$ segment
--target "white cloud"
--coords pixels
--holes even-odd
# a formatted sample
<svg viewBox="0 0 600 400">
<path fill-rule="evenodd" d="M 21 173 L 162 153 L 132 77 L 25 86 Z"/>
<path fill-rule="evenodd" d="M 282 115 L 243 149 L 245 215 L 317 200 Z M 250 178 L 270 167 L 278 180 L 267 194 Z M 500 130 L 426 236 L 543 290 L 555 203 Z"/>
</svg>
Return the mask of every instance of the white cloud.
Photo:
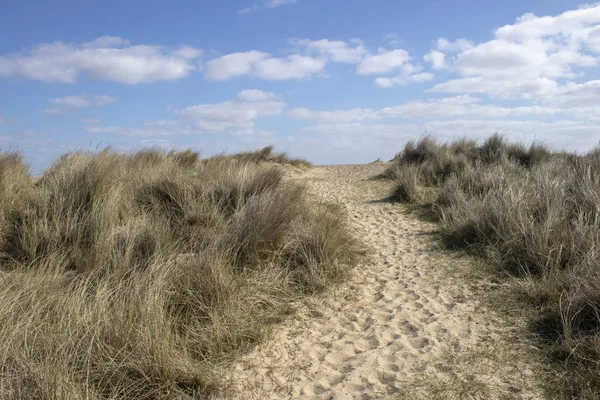
<svg viewBox="0 0 600 400">
<path fill-rule="evenodd" d="M 75 95 L 51 99 L 48 101 L 54 106 L 40 110 L 41 112 L 52 115 L 58 115 L 63 114 L 72 108 L 98 107 L 102 107 L 106 105 L 117 101 L 117 99 L 113 97 L 105 95 L 99 96 Z"/>
<path fill-rule="evenodd" d="M 345 110 L 319 111 L 305 108 L 294 108 L 287 114 L 291 117 L 296 119 L 313 120 L 321 122 L 340 122 L 361 121 L 371 119 L 379 119 L 376 110 L 370 109 L 357 108 Z"/>
<path fill-rule="evenodd" d="M 475 44 L 464 39 L 451 42 L 441 37 L 436 43 L 436 50 L 431 52 L 426 56 L 433 66 L 441 66 L 441 55 L 432 55 L 437 51 L 444 53 L 445 65 L 458 74 L 459 78 L 438 84 L 431 90 L 437 92 L 466 93 L 484 93 L 492 97 L 507 99 L 531 99 L 543 102 L 564 91 L 562 80 L 579 78 L 584 75 L 586 69 L 597 66 L 600 49 L 600 4 L 590 5 L 555 16 L 538 17 L 532 14 L 526 14 L 516 19 L 514 23 L 495 30 L 493 39 L 483 43 Z M 450 52 L 457 52 L 456 56 L 448 57 Z"/>
<path fill-rule="evenodd" d="M 504 80 L 489 80 L 482 77 L 471 77 L 450 80 L 436 85 L 428 91 L 432 92 L 455 93 L 484 93 L 494 98 L 510 98 L 535 99 L 547 96 L 558 88 L 556 81 L 548 78 L 526 79 L 516 80 L 512 82 L 507 82 Z"/>
<path fill-rule="evenodd" d="M 102 36 L 89 42 L 82 43 L 82 47 L 85 48 L 99 49 L 104 48 L 118 48 L 122 47 L 129 46 L 130 42 L 122 37 L 112 36 Z"/>
<path fill-rule="evenodd" d="M 205 77 L 210 80 L 228 80 L 237 77 L 249 74 L 251 73 L 256 63 L 267 58 L 271 57 L 270 54 L 256 51 L 249 51 L 247 52 L 233 53 L 211 60 L 206 63 L 206 68 Z"/>
<path fill-rule="evenodd" d="M 474 118 L 478 119 L 493 118 L 503 118 L 529 116 L 543 116 L 559 114 L 565 111 L 556 107 L 544 106 L 535 106 L 503 107 L 491 104 L 487 105 L 481 104 L 481 99 L 465 95 L 452 97 L 426 101 L 411 101 L 401 105 L 383 108 L 378 113 L 381 117 L 394 118 L 420 118 L 424 119 L 435 118 Z"/>
<path fill-rule="evenodd" d="M 173 56 L 180 57 L 187 60 L 192 60 L 197 59 L 201 57 L 203 53 L 202 50 L 193 47 L 188 45 L 183 45 L 171 53 Z"/>
<path fill-rule="evenodd" d="M 474 47 L 474 43 L 469 40 L 462 38 L 457 40 L 453 42 L 447 39 L 442 37 L 443 38 L 438 38 L 435 44 L 436 49 L 443 52 L 450 52 L 465 51 L 470 49 Z"/>
<path fill-rule="evenodd" d="M 61 106 L 76 107 L 87 107 L 96 106 L 101 107 L 106 105 L 117 101 L 116 98 L 104 95 L 100 96 L 94 96 L 79 95 L 75 96 L 70 96 L 59 98 L 50 99 L 50 103 Z"/>
<path fill-rule="evenodd" d="M 586 41 L 588 46 L 590 50 L 596 53 L 600 53 L 600 27 L 596 27 L 598 28 L 595 28 L 590 31 Z"/>
<path fill-rule="evenodd" d="M 191 122 L 197 130 L 205 132 L 217 132 L 248 133 L 252 131 L 254 126 L 254 120 L 261 117 L 275 116 L 281 114 L 286 105 L 284 102 L 278 100 L 274 94 L 263 92 L 256 90 L 250 91 L 243 91 L 239 93 L 236 99 L 214 104 L 202 104 L 192 106 L 176 111 L 176 115 Z"/>
<path fill-rule="evenodd" d="M 291 117 L 297 119 L 312 120 L 317 122 L 334 123 L 349 123 L 357 121 L 378 120 L 389 118 L 416 119 L 445 118 L 466 118 L 487 119 L 532 116 L 546 116 L 562 114 L 568 114 L 571 110 L 552 105 L 536 106 L 503 107 L 491 104 L 481 104 L 481 99 L 467 95 L 458 96 L 424 101 L 410 101 L 396 106 L 386 107 L 377 110 L 368 108 L 356 108 L 344 110 L 337 110 L 321 111 L 304 108 L 294 108 L 287 114 Z"/>
<path fill-rule="evenodd" d="M 251 89 L 253 90 L 244 90 L 238 93 L 237 97 L 239 101 L 247 102 L 262 101 L 275 99 L 277 97 L 275 94 L 266 92 L 259 90 Z"/>
<path fill-rule="evenodd" d="M 285 5 L 296 4 L 298 0 L 258 0 L 253 6 L 242 9 L 237 12 L 243 14 L 251 13 L 263 9 L 272 9 L 280 7 Z"/>
<path fill-rule="evenodd" d="M 361 39 L 352 39 L 347 41 L 323 39 L 317 40 L 296 38 L 289 41 L 294 48 L 295 53 L 284 57 L 275 57 L 268 53 L 254 50 L 228 54 L 206 62 L 205 78 L 211 80 L 228 80 L 238 77 L 245 76 L 267 80 L 296 80 L 309 78 L 323 72 L 328 63 L 357 64 L 356 70 L 358 75 L 380 74 L 388 72 L 400 71 L 402 75 L 393 80 L 394 84 L 413 81 L 425 81 L 431 78 L 431 74 L 422 74 L 412 77 L 402 72 L 403 68 L 422 68 L 408 63 L 411 57 L 404 49 L 387 50 L 380 48 L 377 55 L 370 54 Z"/>
<path fill-rule="evenodd" d="M 292 40 L 292 43 L 305 47 L 309 52 L 318 54 L 337 63 L 348 63 L 352 64 L 359 63 L 368 53 L 362 41 L 355 39 L 350 42 L 355 45 L 353 46 L 346 42 L 339 40 L 332 40 L 324 39 L 320 40 L 300 39 Z"/>
<path fill-rule="evenodd" d="M 445 54 L 439 51 L 431 51 L 424 56 L 424 61 L 431 63 L 433 69 L 439 70 L 442 69 L 446 68 L 445 55 Z"/>
<path fill-rule="evenodd" d="M 593 80 L 580 84 L 569 82 L 557 88 L 552 95 L 543 99 L 544 103 L 563 107 L 586 108 L 591 108 L 598 111 L 600 103 L 600 80 Z"/>
<path fill-rule="evenodd" d="M 192 124 L 195 131 L 200 132 L 222 132 L 238 134 L 246 134 L 254 131 L 254 121 L 258 118 L 263 117 L 276 116 L 281 114 L 286 105 L 283 101 L 278 100 L 275 94 L 258 90 L 246 90 L 239 93 L 235 99 L 220 103 L 195 105 L 176 111 L 176 115 L 186 121 Z"/>
<path fill-rule="evenodd" d="M 299 79 L 307 78 L 323 70 L 327 61 L 296 54 L 281 58 L 272 57 L 269 53 L 254 51 L 229 54 L 209 61 L 206 65 L 206 78 L 210 80 L 227 80 L 246 75 L 266 80 L 276 80 Z"/>
<path fill-rule="evenodd" d="M 173 80 L 182 78 L 198 68 L 196 61 L 201 55 L 201 50 L 186 46 L 173 50 L 158 45 L 129 45 L 128 41 L 119 37 L 103 36 L 92 41 L 77 45 L 60 42 L 41 44 L 20 52 L 0 56 L 0 77 L 21 77 L 49 82 L 74 83 L 82 74 L 91 79 L 101 79 L 127 84 L 147 83 L 164 80 Z"/>
<path fill-rule="evenodd" d="M 516 41 L 523 41 L 535 38 L 539 38 L 561 34 L 571 38 L 585 39 L 590 31 L 598 27 L 594 24 L 600 23 L 600 5 L 595 4 L 585 6 L 575 10 L 571 10 L 554 17 L 550 16 L 539 17 L 529 13 L 517 18 L 515 24 L 504 26 L 496 30 L 496 36 L 507 40 Z"/>
<path fill-rule="evenodd" d="M 366 57 L 357 67 L 357 73 L 360 75 L 379 74 L 388 72 L 398 68 L 411 59 L 407 51 L 399 49 L 388 51 L 382 50 L 379 54 Z"/>
<path fill-rule="evenodd" d="M 221 133 L 238 135 L 259 134 L 265 133 L 254 128 L 255 121 L 260 118 L 281 115 L 287 104 L 280 100 L 275 94 L 258 90 L 245 90 L 238 93 L 234 99 L 219 103 L 201 104 L 174 110 L 175 120 L 160 120 L 145 122 L 139 127 L 99 126 L 87 126 L 84 131 L 94 134 L 114 134 L 124 136 L 167 136 L 179 134 L 190 134 Z"/>
<path fill-rule="evenodd" d="M 461 75 L 466 76 L 482 76 L 494 79 L 511 78 L 516 75 L 533 77 L 538 76 L 544 76 L 550 78 L 560 78 L 569 72 L 569 63 L 553 62 L 549 58 L 547 46 L 542 43 L 515 43 L 502 40 L 493 40 L 477 46 L 458 55 L 455 65 Z"/>
<path fill-rule="evenodd" d="M 307 78 L 323 70 L 326 64 L 325 60 L 298 55 L 291 55 L 284 58 L 270 58 L 262 60 L 255 64 L 255 76 L 267 80 L 282 80 Z"/>
<path fill-rule="evenodd" d="M 398 68 L 400 69 L 399 74 L 394 77 L 384 77 L 376 78 L 374 83 L 383 88 L 390 88 L 396 85 L 406 85 L 409 83 L 420 83 L 432 80 L 434 77 L 433 73 L 422 72 L 422 66 L 417 64 L 418 65 L 407 63 Z"/>
<path fill-rule="evenodd" d="M 379 86 L 383 88 L 390 88 L 396 85 L 406 85 L 409 83 L 421 83 L 429 81 L 434 78 L 434 74 L 430 73 L 415 73 L 417 74 L 405 75 L 399 75 L 395 77 L 389 78 L 376 78 L 374 82 Z"/>
</svg>

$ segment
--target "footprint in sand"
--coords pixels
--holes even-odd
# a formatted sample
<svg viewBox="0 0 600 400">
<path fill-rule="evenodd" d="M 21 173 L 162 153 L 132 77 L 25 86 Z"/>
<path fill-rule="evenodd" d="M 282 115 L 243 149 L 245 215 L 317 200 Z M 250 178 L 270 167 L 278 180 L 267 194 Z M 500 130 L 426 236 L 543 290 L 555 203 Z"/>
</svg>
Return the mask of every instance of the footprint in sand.
<svg viewBox="0 0 600 400">
<path fill-rule="evenodd" d="M 318 197 L 341 204 L 348 213 L 352 228 L 371 248 L 370 259 L 355 271 L 353 282 L 356 292 L 352 300 L 329 300 L 318 306 L 320 316 L 309 316 L 296 323 L 285 324 L 275 327 L 275 336 L 242 358 L 232 370 L 236 371 L 232 379 L 237 390 L 231 397 L 242 399 L 337 399 L 427 398 L 430 394 L 444 399 L 444 394 L 434 393 L 435 383 L 445 384 L 459 379 L 457 367 L 469 377 L 486 376 L 481 384 L 489 388 L 490 396 L 464 398 L 513 398 L 532 399 L 541 398 L 530 376 L 522 372 L 532 370 L 516 357 L 495 363 L 491 358 L 477 364 L 468 350 L 495 340 L 494 346 L 511 347 L 511 342 L 502 336 L 501 321 L 486 317 L 477 304 L 477 295 L 465 284 L 458 290 L 454 281 L 440 275 L 440 265 L 450 265 L 458 269 L 457 261 L 435 250 L 435 227 L 407 213 L 402 205 L 371 202 L 388 196 L 390 182 L 367 179 L 382 172 L 385 164 L 358 165 L 317 167 L 294 179 L 303 180 Z M 399 388 L 407 390 L 420 383 L 413 391 L 404 396 L 389 395 Z M 451 364 L 440 356 L 445 354 L 453 355 Z"/>
</svg>

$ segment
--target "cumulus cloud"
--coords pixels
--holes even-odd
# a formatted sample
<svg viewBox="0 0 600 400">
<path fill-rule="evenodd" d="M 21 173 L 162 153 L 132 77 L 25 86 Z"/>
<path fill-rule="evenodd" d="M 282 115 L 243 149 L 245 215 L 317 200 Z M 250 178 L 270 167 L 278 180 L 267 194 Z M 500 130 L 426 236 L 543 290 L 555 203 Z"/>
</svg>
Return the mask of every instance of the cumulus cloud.
<svg viewBox="0 0 600 400">
<path fill-rule="evenodd" d="M 387 51 L 381 48 L 379 54 L 366 57 L 357 67 L 357 72 L 359 75 L 380 74 L 395 70 L 411 59 L 407 51 L 402 49 L 398 49 Z"/>
<path fill-rule="evenodd" d="M 431 51 L 424 56 L 424 61 L 428 62 L 431 64 L 433 69 L 440 70 L 446 68 L 445 54 L 439 51 Z"/>
<path fill-rule="evenodd" d="M 442 37 L 437 39 L 435 43 L 436 49 L 443 52 L 452 52 L 465 51 L 471 49 L 476 45 L 472 41 L 463 38 L 452 41 Z"/>
<path fill-rule="evenodd" d="M 161 120 L 146 122 L 138 127 L 98 126 L 89 126 L 85 128 L 86 132 L 94 134 L 114 134 L 124 136 L 167 136 L 179 134 L 221 133 L 239 135 L 265 133 L 255 129 L 254 124 L 257 119 L 265 117 L 279 116 L 287 105 L 275 94 L 258 90 L 243 90 L 233 99 L 218 103 L 200 104 L 174 110 L 175 118 L 171 120 Z"/>
<path fill-rule="evenodd" d="M 130 41 L 121 37 L 113 36 L 102 36 L 91 41 L 82 43 L 82 47 L 85 48 L 97 49 L 106 48 L 118 48 L 128 46 L 130 45 Z"/>
<path fill-rule="evenodd" d="M 242 14 L 246 14 L 255 12 L 262 9 L 272 9 L 287 5 L 293 4 L 297 3 L 297 0 L 258 0 L 253 6 L 247 7 L 238 11 L 238 13 Z"/>
<path fill-rule="evenodd" d="M 262 60 L 255 64 L 255 73 L 257 77 L 267 80 L 277 80 L 300 79 L 309 77 L 323 70 L 326 64 L 325 60 L 298 55 L 291 55 L 284 58 L 271 58 Z"/>
<path fill-rule="evenodd" d="M 255 119 L 262 117 L 275 116 L 281 114 L 286 105 L 283 101 L 278 100 L 274 94 L 257 90 L 247 90 L 239 93 L 236 99 L 214 104 L 202 104 L 192 106 L 176 111 L 176 115 L 182 118 L 192 122 L 196 129 L 206 132 L 223 132 L 228 131 L 234 133 L 250 133 L 253 129 Z"/>
<path fill-rule="evenodd" d="M 395 76 L 389 76 L 379 77 L 374 80 L 375 84 L 383 88 L 390 88 L 397 85 L 406 85 L 410 83 L 420 83 L 432 80 L 435 75 L 429 72 L 423 72 L 423 67 L 419 64 L 415 64 L 410 62 L 413 58 L 406 50 L 400 49 L 388 50 L 380 48 L 377 55 L 368 54 L 357 66 L 356 71 L 358 75 L 378 75 L 391 73 L 395 73 Z M 429 58 L 425 56 L 426 61 Z"/>
<path fill-rule="evenodd" d="M 180 134 L 219 133 L 246 134 L 254 132 L 254 121 L 259 118 L 280 115 L 287 104 L 280 100 L 275 94 L 258 90 L 245 90 L 238 93 L 235 99 L 230 100 L 220 103 L 194 105 L 174 111 L 177 118 L 172 120 L 162 120 L 147 122 L 140 127 L 94 126 L 85 127 L 86 132 L 94 134 L 115 134 L 123 136 L 166 136 Z"/>
<path fill-rule="evenodd" d="M 590 108 L 597 109 L 600 104 L 600 80 L 593 80 L 581 84 L 570 82 L 565 83 L 552 92 L 552 96 L 542 99 L 545 104 L 549 104 L 567 108 Z"/>
<path fill-rule="evenodd" d="M 409 83 L 420 83 L 429 81 L 433 79 L 434 75 L 431 73 L 419 73 L 406 76 L 399 75 L 395 77 L 389 78 L 376 78 L 374 82 L 379 86 L 383 88 L 390 88 L 396 85 L 405 85 Z"/>
<path fill-rule="evenodd" d="M 322 56 L 336 63 L 343 63 L 356 64 L 363 60 L 368 53 L 362 41 L 355 39 L 351 40 L 350 43 L 339 40 L 332 40 L 324 39 L 320 40 L 300 39 L 296 39 L 291 42 L 302 47 L 306 48 L 308 52 Z"/>
<path fill-rule="evenodd" d="M 385 88 L 390 88 L 396 85 L 405 85 L 409 83 L 420 83 L 432 80 L 434 77 L 433 73 L 422 72 L 422 66 L 408 63 L 401 66 L 399 74 L 394 77 L 384 77 L 376 78 L 374 82 L 379 86 Z"/>
<path fill-rule="evenodd" d="M 206 65 L 206 70 L 205 77 L 210 80 L 228 80 L 245 75 L 266 80 L 277 80 L 300 79 L 308 78 L 317 73 L 323 70 L 326 64 L 326 60 L 295 54 L 280 58 L 274 57 L 267 53 L 255 51 L 250 51 L 246 52 L 229 54 L 209 61 Z"/>
<path fill-rule="evenodd" d="M 331 63 L 356 64 L 356 74 L 361 75 L 371 75 L 391 73 L 398 73 L 395 76 L 377 80 L 376 83 L 384 87 L 390 87 L 394 85 L 401 85 L 411 82 L 423 82 L 433 78 L 432 73 L 420 73 L 422 69 L 421 65 L 408 63 L 412 58 L 406 50 L 400 49 L 388 50 L 380 48 L 377 54 L 371 54 L 360 39 L 352 39 L 347 41 L 325 39 L 318 40 L 294 38 L 289 41 L 294 48 L 294 54 L 281 57 L 276 57 L 268 53 L 254 50 L 228 54 L 206 62 L 205 78 L 211 80 L 227 80 L 244 76 L 268 80 L 294 80 L 305 79 L 322 73 L 327 65 Z"/>
<path fill-rule="evenodd" d="M 270 54 L 256 51 L 244 52 L 234 53 L 219 57 L 215 59 L 208 61 L 206 65 L 205 77 L 210 80 L 228 80 L 237 77 L 249 74 L 253 71 L 255 64 L 270 57 Z"/>
<path fill-rule="evenodd" d="M 170 49 L 157 45 L 130 45 L 128 40 L 118 37 L 105 36 L 77 45 L 61 42 L 37 45 L 17 53 L 0 55 L 0 77 L 21 77 L 49 82 L 74 83 L 82 74 L 90 79 L 103 79 L 125 84 L 149 83 L 157 81 L 181 79 L 198 68 L 198 61 L 203 51 L 186 45 L 175 49 Z"/>
<path fill-rule="evenodd" d="M 569 11 L 556 16 L 547 16 L 539 17 L 532 14 L 526 14 L 516 19 L 514 23 L 495 29 L 493 39 L 486 42 L 475 44 L 463 38 L 453 42 L 443 38 L 438 39 L 434 50 L 425 57 L 434 66 L 448 66 L 461 77 L 436 85 L 431 90 L 435 92 L 468 93 L 484 93 L 492 97 L 507 99 L 533 99 L 544 101 L 567 90 L 561 82 L 562 80 L 579 78 L 589 69 L 598 65 L 598 56 L 600 52 L 600 5 L 596 4 Z M 453 52 L 457 54 L 449 56 Z"/>
<path fill-rule="evenodd" d="M 418 64 L 405 63 L 398 68 L 398 74 L 394 77 L 382 77 L 374 79 L 375 84 L 383 88 L 390 88 L 396 85 L 405 85 L 409 83 L 419 83 L 428 81 L 433 79 L 434 75 L 431 73 L 422 72 L 422 66 Z"/>
</svg>

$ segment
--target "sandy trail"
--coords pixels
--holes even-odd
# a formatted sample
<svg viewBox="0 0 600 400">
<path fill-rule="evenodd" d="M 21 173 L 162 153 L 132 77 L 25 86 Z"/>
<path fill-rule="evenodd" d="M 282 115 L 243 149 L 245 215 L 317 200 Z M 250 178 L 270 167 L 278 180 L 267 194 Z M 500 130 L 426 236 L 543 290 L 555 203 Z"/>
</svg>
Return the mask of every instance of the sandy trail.
<svg viewBox="0 0 600 400">
<path fill-rule="evenodd" d="M 282 326 L 276 327 L 275 335 L 234 365 L 232 377 L 234 392 L 239 399 L 325 399 L 482 398 L 542 398 L 535 386 L 534 370 L 524 359 L 526 342 L 516 340 L 514 321 L 510 324 L 480 303 L 481 294 L 488 288 L 485 283 L 475 283 L 449 272 L 468 269 L 468 261 L 436 248 L 435 224 L 426 223 L 407 213 L 403 206 L 381 201 L 389 191 L 389 183 L 367 179 L 385 168 L 384 164 L 317 167 L 297 178 L 306 181 L 314 193 L 344 207 L 356 233 L 371 248 L 367 261 L 357 268 L 351 281 L 335 293 L 313 298 L 300 306 L 298 314 Z"/>
</svg>

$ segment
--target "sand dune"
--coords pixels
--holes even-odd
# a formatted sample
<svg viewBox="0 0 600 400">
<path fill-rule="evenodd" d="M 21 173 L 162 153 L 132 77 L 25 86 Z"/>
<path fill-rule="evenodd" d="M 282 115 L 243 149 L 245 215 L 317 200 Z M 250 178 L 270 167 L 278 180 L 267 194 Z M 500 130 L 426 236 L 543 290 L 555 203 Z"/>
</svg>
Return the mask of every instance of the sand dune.
<svg viewBox="0 0 600 400">
<path fill-rule="evenodd" d="M 407 213 L 403 206 L 380 201 L 389 192 L 389 183 L 366 179 L 383 170 L 385 164 L 316 167 L 297 178 L 307 182 L 315 194 L 344 207 L 356 233 L 371 248 L 367 261 L 357 269 L 351 281 L 336 291 L 298 305 L 298 313 L 282 326 L 278 326 L 273 337 L 235 364 L 231 378 L 235 397 L 246 399 L 337 399 L 408 398 L 541 398 L 534 378 L 535 368 L 526 362 L 525 343 L 513 334 L 518 328 L 481 304 L 479 300 L 491 283 L 475 283 L 459 276 L 458 271 L 469 269 L 468 261 L 436 247 L 435 224 L 426 223 Z"/>
</svg>

